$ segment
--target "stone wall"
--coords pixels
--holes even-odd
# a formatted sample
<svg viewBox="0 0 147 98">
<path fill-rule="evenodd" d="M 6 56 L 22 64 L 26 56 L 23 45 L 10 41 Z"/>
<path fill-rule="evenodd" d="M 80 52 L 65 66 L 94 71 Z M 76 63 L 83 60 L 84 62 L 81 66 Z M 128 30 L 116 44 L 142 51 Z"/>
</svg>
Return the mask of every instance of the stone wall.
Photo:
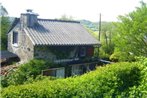
<svg viewBox="0 0 147 98">
<path fill-rule="evenodd" d="M 72 46 L 73 47 L 69 46 L 35 46 L 34 51 L 34 56 L 35 58 L 44 59 L 52 61 L 56 60 L 63 59 L 75 58 L 76 51 L 76 47 Z"/>
<path fill-rule="evenodd" d="M 19 25 L 21 24 L 19 24 L 15 26 L 11 31 L 11 32 L 8 33 L 8 51 L 12 52 L 18 55 L 21 61 L 24 62 L 28 62 L 26 61 L 30 60 L 34 58 L 34 47 L 30 39 L 23 30 L 21 30 Z M 14 30 L 16 32 L 18 32 L 18 44 L 16 45 L 13 44 L 13 34 Z"/>
<path fill-rule="evenodd" d="M 51 61 L 55 59 L 57 57 L 52 53 L 51 52 L 48 46 L 35 46 L 34 49 L 34 58 L 39 59 L 51 60 Z"/>
<path fill-rule="evenodd" d="M 44 59 L 52 61 L 59 60 L 64 61 L 72 59 L 79 58 L 82 60 L 90 60 L 93 55 L 93 46 L 45 46 L 41 45 L 39 46 L 35 46 L 34 49 L 34 58 L 40 59 Z M 86 52 L 85 56 L 80 57 L 82 56 L 80 56 L 81 48 L 84 47 L 85 47 L 86 51 L 84 52 Z"/>
</svg>

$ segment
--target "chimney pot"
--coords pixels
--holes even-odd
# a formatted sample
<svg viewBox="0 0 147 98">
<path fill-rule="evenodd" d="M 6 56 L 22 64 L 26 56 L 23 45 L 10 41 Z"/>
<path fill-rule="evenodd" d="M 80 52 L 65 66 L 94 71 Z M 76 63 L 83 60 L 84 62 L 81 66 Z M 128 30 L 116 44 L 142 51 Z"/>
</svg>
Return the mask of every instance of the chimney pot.
<svg viewBox="0 0 147 98">
<path fill-rule="evenodd" d="M 32 12 L 32 9 L 28 9 L 25 11 L 29 12 Z"/>
</svg>

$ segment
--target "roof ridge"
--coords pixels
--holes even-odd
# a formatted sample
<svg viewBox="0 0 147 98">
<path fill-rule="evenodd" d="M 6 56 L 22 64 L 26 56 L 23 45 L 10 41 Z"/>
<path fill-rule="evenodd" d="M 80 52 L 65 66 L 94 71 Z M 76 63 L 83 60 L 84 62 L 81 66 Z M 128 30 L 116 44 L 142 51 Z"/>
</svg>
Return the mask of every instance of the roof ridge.
<svg viewBox="0 0 147 98">
<path fill-rule="evenodd" d="M 67 22 L 76 23 L 80 23 L 80 21 L 69 20 L 65 20 L 53 19 L 42 19 L 38 18 L 38 20 L 50 21 L 61 22 Z"/>
</svg>

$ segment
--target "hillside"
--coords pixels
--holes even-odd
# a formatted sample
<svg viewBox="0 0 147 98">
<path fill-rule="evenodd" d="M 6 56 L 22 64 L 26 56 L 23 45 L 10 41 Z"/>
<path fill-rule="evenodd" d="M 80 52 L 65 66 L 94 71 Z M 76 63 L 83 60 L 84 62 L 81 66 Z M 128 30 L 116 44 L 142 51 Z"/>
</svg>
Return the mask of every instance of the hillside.
<svg viewBox="0 0 147 98">
<path fill-rule="evenodd" d="M 95 32 L 95 31 L 99 31 L 99 22 L 92 22 L 88 20 L 83 20 L 85 19 L 81 20 L 80 19 L 80 23 L 87 28 L 88 28 Z M 105 31 L 108 26 L 109 25 L 113 22 L 109 22 L 103 21 L 101 23 L 101 27 L 102 31 Z M 109 27 L 109 29 L 110 29 L 110 28 Z"/>
<path fill-rule="evenodd" d="M 88 20 L 80 20 L 80 23 L 85 26 L 85 27 L 90 29 L 94 31 L 98 31 L 98 24 L 99 26 L 98 22 L 92 22 Z"/>
</svg>

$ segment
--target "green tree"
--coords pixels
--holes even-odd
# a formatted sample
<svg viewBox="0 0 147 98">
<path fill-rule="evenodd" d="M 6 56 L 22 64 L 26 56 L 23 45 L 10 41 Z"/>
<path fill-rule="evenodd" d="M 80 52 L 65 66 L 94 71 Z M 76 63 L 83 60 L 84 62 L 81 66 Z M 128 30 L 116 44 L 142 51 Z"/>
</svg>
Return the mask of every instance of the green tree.
<svg viewBox="0 0 147 98">
<path fill-rule="evenodd" d="M 102 45 L 100 49 L 100 57 L 103 58 L 109 58 L 109 56 L 113 53 L 114 49 L 114 44 L 112 40 L 114 31 L 115 28 L 113 23 L 111 22 L 102 22 L 101 28 L 102 26 L 101 31 L 101 43 Z"/>
<path fill-rule="evenodd" d="M 4 8 L 0 2 L 0 16 L 7 16 L 8 14 L 8 13 L 5 7 Z"/>
<path fill-rule="evenodd" d="M 122 52 L 119 54 L 123 54 L 123 55 L 119 57 L 124 57 L 125 55 L 126 60 L 131 58 L 128 58 L 133 55 L 133 57 L 136 56 L 147 56 L 147 4 L 143 2 L 141 2 L 141 7 L 137 7 L 136 10 L 124 16 L 119 16 L 119 20 L 120 20 L 116 25 L 116 29 L 117 33 L 114 35 L 116 35 L 114 41 L 116 46 L 115 48 L 115 52 Z"/>
<path fill-rule="evenodd" d="M 69 16 L 68 18 L 68 16 L 64 14 L 65 15 L 62 15 L 60 19 L 63 20 L 74 20 L 72 16 Z"/>
<path fill-rule="evenodd" d="M 8 13 L 6 9 L 1 5 L 1 9 L 0 10 L 1 14 L 0 18 L 1 24 L 1 28 L 0 32 L 1 30 L 0 34 L 1 40 L 1 45 L 0 43 L 1 47 L 1 50 L 6 50 L 7 48 L 7 33 L 10 26 L 10 24 L 9 17 L 7 17 Z"/>
<path fill-rule="evenodd" d="M 112 40 L 114 33 L 113 35 L 115 28 L 115 27 L 113 23 L 111 22 L 104 22 L 104 20 L 101 24 L 101 32 L 100 37 L 101 35 L 101 39 L 100 41 L 102 46 L 101 46 L 99 50 L 100 50 L 99 53 L 100 52 L 99 54 L 100 58 L 107 59 L 108 59 L 111 54 L 113 53 L 114 49 L 114 44 Z M 97 22 L 95 23 L 85 20 L 82 20 L 81 22 L 90 34 L 92 34 L 97 40 L 99 35 L 98 34 L 99 31 L 96 31 L 99 29 L 97 28 L 99 25 Z M 95 51 L 95 56 L 99 55 L 98 54 L 97 52 L 99 51 L 97 49 L 99 48 L 96 48 Z"/>
</svg>

